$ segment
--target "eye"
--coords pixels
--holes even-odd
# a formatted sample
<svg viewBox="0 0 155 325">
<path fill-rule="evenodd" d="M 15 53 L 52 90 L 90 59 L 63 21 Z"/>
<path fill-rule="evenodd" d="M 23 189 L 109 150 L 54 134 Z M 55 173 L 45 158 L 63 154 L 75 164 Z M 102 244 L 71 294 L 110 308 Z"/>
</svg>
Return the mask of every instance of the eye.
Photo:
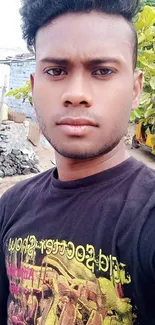
<svg viewBox="0 0 155 325">
<path fill-rule="evenodd" d="M 103 69 L 99 69 L 93 72 L 93 75 L 103 76 L 107 76 L 112 74 L 116 72 L 112 69 L 108 68 L 101 68 Z"/>
<path fill-rule="evenodd" d="M 47 74 L 55 77 L 65 75 L 67 75 L 67 72 L 64 70 L 60 68 L 53 68 L 46 71 Z"/>
</svg>

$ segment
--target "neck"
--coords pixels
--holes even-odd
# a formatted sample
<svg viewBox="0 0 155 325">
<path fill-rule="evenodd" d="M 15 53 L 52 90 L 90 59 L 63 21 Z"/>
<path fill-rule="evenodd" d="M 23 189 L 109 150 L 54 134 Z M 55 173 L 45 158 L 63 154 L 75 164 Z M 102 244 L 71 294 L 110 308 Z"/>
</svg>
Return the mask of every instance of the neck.
<svg viewBox="0 0 155 325">
<path fill-rule="evenodd" d="M 59 179 L 62 181 L 70 181 L 79 179 L 87 177 L 101 172 L 116 166 L 123 162 L 124 161 L 129 158 L 129 155 L 126 150 L 125 145 L 123 140 L 120 141 L 120 142 L 112 151 L 105 155 L 88 160 L 75 160 L 66 158 L 57 153 L 58 152 L 55 153 L 56 157 L 56 163 L 58 171 Z"/>
</svg>

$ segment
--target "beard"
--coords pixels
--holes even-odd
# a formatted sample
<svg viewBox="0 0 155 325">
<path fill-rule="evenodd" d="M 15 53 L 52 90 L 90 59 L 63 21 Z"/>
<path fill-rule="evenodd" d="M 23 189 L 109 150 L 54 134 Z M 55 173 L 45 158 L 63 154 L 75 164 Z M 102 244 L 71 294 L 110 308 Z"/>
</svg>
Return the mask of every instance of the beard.
<svg viewBox="0 0 155 325">
<path fill-rule="evenodd" d="M 104 144 L 104 146 L 102 146 L 102 148 L 96 150 L 94 149 L 89 150 L 91 151 L 85 150 L 84 152 L 84 149 L 80 151 L 73 151 L 75 150 L 70 151 L 66 149 L 64 149 L 60 147 L 53 141 L 52 141 L 46 137 L 46 134 L 44 135 L 55 151 L 65 158 L 77 160 L 90 160 L 107 154 L 110 152 L 118 145 L 122 138 L 110 144 Z M 81 146 L 82 148 L 82 145 Z"/>
<path fill-rule="evenodd" d="M 112 133 L 116 135 L 110 138 L 109 136 L 109 141 L 105 142 L 105 140 L 101 141 L 101 138 L 99 142 L 103 143 L 102 146 L 96 146 L 96 144 L 91 143 L 91 145 L 83 146 L 83 144 L 81 140 L 77 139 L 77 143 L 73 146 L 75 148 L 70 148 L 69 144 L 70 143 L 68 142 L 73 140 L 68 140 L 67 146 L 63 146 L 61 142 L 53 139 L 50 137 L 45 124 L 42 120 L 42 119 L 37 116 L 37 117 L 42 133 L 46 139 L 57 153 L 58 153 L 62 156 L 69 159 L 80 160 L 88 160 L 96 158 L 107 154 L 113 150 L 119 143 L 122 139 L 125 133 L 120 134 Z"/>
</svg>

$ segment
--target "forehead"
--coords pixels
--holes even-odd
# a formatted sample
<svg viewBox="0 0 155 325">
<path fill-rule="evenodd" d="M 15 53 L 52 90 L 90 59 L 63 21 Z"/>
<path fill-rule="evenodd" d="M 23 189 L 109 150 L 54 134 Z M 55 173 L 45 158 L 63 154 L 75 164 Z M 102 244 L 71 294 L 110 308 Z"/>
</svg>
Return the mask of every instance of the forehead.
<svg viewBox="0 0 155 325">
<path fill-rule="evenodd" d="M 94 12 L 89 13 L 66 14 L 57 18 L 45 27 L 41 28 L 38 32 L 36 38 L 36 57 L 37 61 L 41 60 L 45 57 L 49 56 L 69 58 L 73 60 L 85 58 L 92 58 L 100 55 L 105 56 L 114 55 L 123 57 L 127 60 L 132 60 L 132 32 L 130 26 L 122 17 Z"/>
</svg>

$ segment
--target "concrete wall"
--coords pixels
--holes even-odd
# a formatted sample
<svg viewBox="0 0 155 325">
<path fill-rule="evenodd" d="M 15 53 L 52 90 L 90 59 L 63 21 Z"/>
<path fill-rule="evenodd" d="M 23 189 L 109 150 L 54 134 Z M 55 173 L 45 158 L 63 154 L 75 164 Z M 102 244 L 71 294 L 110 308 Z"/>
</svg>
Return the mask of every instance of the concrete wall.
<svg viewBox="0 0 155 325">
<path fill-rule="evenodd" d="M 16 89 L 22 87 L 25 83 L 25 82 L 29 80 L 30 76 L 31 73 L 35 71 L 35 60 L 29 60 L 25 61 L 14 61 L 10 63 L 10 78 L 9 89 Z M 15 97 L 8 97 L 7 103 L 9 107 L 10 108 L 16 111 L 24 112 L 25 113 L 27 117 L 29 117 L 33 118 L 34 116 L 34 112 L 32 106 L 27 102 L 23 103 L 22 100 L 17 100 L 13 98 Z"/>
<path fill-rule="evenodd" d="M 7 90 L 9 89 L 9 85 L 10 73 L 10 69 L 9 65 L 1 64 L 0 65 L 0 102 L 1 100 L 2 89 L 4 85 L 4 81 L 6 77 L 6 82 Z"/>
</svg>

